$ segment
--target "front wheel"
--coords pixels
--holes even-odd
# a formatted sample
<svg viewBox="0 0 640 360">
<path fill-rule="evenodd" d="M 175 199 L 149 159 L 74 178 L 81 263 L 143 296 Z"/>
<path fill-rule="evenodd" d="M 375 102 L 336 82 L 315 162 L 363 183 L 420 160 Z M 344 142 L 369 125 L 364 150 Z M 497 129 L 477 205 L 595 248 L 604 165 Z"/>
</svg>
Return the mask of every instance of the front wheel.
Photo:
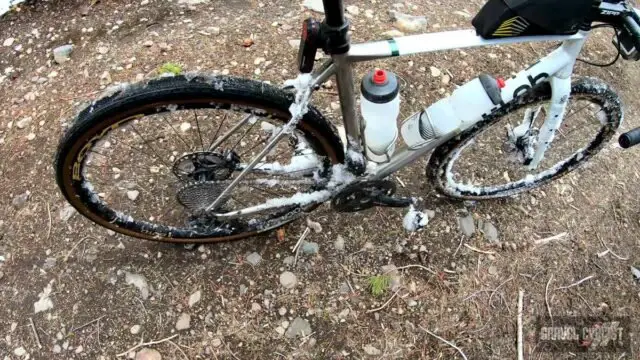
<svg viewBox="0 0 640 360">
<path fill-rule="evenodd" d="M 455 138 L 436 149 L 432 155 L 426 172 L 439 192 L 451 197 L 472 200 L 478 200 L 505 197 L 533 189 L 550 182 L 580 167 L 599 151 L 613 137 L 623 118 L 623 112 L 619 97 L 602 81 L 591 78 L 583 78 L 573 84 L 563 123 L 556 133 L 555 138 L 536 170 L 529 170 L 525 163 L 535 145 L 538 127 L 544 122 L 551 98 L 551 89 L 548 83 L 541 85 L 497 110 Z M 526 122 L 527 136 L 513 137 L 514 129 L 521 127 Z"/>
<path fill-rule="evenodd" d="M 56 165 L 57 182 L 66 199 L 82 214 L 102 226 L 126 235 L 157 241 L 194 243 L 223 241 L 242 238 L 288 223 L 317 205 L 311 203 L 281 201 L 296 196 L 300 198 L 317 187 L 313 175 L 345 160 L 341 142 L 335 131 L 316 109 L 310 108 L 294 130 L 283 140 L 212 210 L 212 203 L 291 118 L 289 111 L 293 96 L 271 85 L 251 80 L 219 76 L 185 75 L 158 79 L 118 89 L 83 110 L 68 130 L 58 149 Z M 260 208 L 261 203 L 274 205 Z M 219 214 L 232 214 L 222 218 Z"/>
</svg>

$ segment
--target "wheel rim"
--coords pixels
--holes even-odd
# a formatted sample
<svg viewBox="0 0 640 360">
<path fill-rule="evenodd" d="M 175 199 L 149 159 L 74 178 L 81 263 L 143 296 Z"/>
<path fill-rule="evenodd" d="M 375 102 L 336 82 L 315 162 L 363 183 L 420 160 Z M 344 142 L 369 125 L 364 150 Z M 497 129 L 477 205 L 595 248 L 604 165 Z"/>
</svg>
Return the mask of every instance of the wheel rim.
<svg viewBox="0 0 640 360">
<path fill-rule="evenodd" d="M 177 224 L 157 224 L 159 218 L 164 219 L 166 214 L 146 216 L 142 213 L 133 213 L 114 209 L 114 198 L 107 195 L 99 186 L 104 186 L 104 182 L 98 183 L 86 169 L 101 156 L 92 152 L 82 160 L 82 167 L 79 172 L 75 166 L 82 151 L 87 151 L 78 145 L 70 153 L 64 166 L 68 173 L 64 185 L 67 194 L 76 194 L 69 197 L 70 202 L 91 219 L 105 226 L 132 236 L 156 239 L 169 238 L 173 241 L 220 238 L 220 240 L 246 236 L 277 224 L 291 221 L 292 209 L 278 209 L 265 218 L 249 221 L 247 219 L 226 221 L 224 225 L 218 224 L 195 229 Z M 182 111 L 192 112 L 194 107 L 202 108 L 204 103 L 208 110 L 212 110 L 213 104 L 217 104 L 216 111 L 228 109 L 242 110 L 244 114 L 248 108 L 259 119 L 246 126 L 256 130 L 263 122 L 277 126 L 288 120 L 289 114 L 281 111 L 243 104 L 203 99 L 179 102 L 172 104 L 169 114 L 174 115 L 174 121 L 156 120 L 155 124 L 164 124 L 165 134 L 174 133 L 174 145 L 181 142 L 184 147 L 188 147 L 189 141 L 176 135 L 190 132 L 197 133 L 195 143 L 200 146 L 199 152 L 207 141 L 202 136 L 206 133 L 211 134 L 216 132 L 204 130 L 202 109 L 196 110 L 195 115 L 200 118 L 197 123 L 193 116 L 187 126 L 184 118 L 178 114 Z M 101 122 L 103 129 L 91 129 L 78 144 L 92 144 L 91 149 L 105 145 L 106 136 L 119 132 L 140 133 L 137 125 L 151 116 L 159 116 L 168 105 L 163 103 L 155 103 L 131 111 L 118 117 Z M 329 163 L 337 162 L 336 155 L 325 139 L 319 137 L 312 127 L 303 121 L 294 135 L 298 139 L 306 139 L 307 150 L 317 151 L 319 157 L 327 158 Z M 140 186 L 139 178 L 135 187 L 119 186 L 119 202 L 126 201 L 139 203 L 145 199 L 153 199 L 153 190 L 160 189 L 158 181 L 144 188 Z M 260 150 L 263 137 L 255 138 L 248 132 L 243 132 L 244 136 L 233 136 L 227 141 L 236 144 L 234 151 L 248 157 Z M 123 173 L 124 165 L 112 166 L 108 163 L 103 163 L 98 166 L 102 176 L 109 175 L 112 181 L 119 181 L 121 185 L 127 180 Z M 262 186 L 252 186 L 254 201 L 260 201 L 260 196 L 254 195 L 261 189 L 264 196 L 268 193 L 275 196 L 277 187 L 263 181 Z M 293 150 L 300 150 L 295 146 L 288 159 L 278 152 L 265 160 L 270 164 L 277 162 L 286 167 L 294 156 Z M 183 157 L 188 153 L 173 149 L 170 142 L 164 143 L 172 151 L 170 156 L 157 155 L 157 158 Z M 149 168 L 148 174 L 165 174 L 170 168 L 169 164 L 162 164 L 156 169 Z M 128 146 L 126 141 L 119 140 L 111 143 L 107 150 L 115 144 L 122 147 Z M 305 181 L 304 185 L 308 190 L 311 178 L 295 180 L 300 182 Z M 100 133 L 100 141 L 92 142 L 90 136 Z M 160 149 L 146 148 L 146 157 Z M 319 161 L 315 166 L 318 170 L 328 164 Z M 141 135 L 138 140 L 146 145 L 147 136 Z M 69 177 L 80 173 L 80 177 L 68 182 Z M 165 196 L 158 198 L 163 201 L 171 200 Z M 224 132 L 224 128 L 218 129 L 218 135 Z M 283 150 L 281 142 L 276 150 Z M 252 174 L 254 180 L 259 180 L 256 174 Z M 161 137 L 149 137 L 158 141 Z M 130 150 L 140 145 L 129 146 Z M 191 179 L 192 184 L 199 179 Z M 224 149 L 223 143 L 219 149 Z M 102 132 L 105 127 L 109 130 Z M 264 179 L 264 174 L 259 175 Z"/>
</svg>

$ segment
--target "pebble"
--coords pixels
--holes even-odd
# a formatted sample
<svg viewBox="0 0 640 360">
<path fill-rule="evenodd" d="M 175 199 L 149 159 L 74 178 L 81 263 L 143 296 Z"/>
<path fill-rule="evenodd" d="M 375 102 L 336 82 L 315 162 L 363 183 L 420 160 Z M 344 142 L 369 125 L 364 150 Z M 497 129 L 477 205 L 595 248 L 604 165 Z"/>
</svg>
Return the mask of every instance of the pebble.
<svg viewBox="0 0 640 360">
<path fill-rule="evenodd" d="M 307 320 L 300 317 L 296 317 L 290 325 L 287 330 L 285 334 L 286 338 L 294 338 L 297 336 L 302 336 L 300 337 L 306 336 L 311 334 L 312 330 L 310 325 Z"/>
<path fill-rule="evenodd" d="M 29 125 L 32 121 L 32 117 L 26 117 L 16 122 L 16 124 L 17 128 L 22 129 L 23 129 Z"/>
<path fill-rule="evenodd" d="M 287 41 L 291 47 L 295 49 L 298 49 L 300 45 L 301 41 L 300 39 L 291 39 Z"/>
<path fill-rule="evenodd" d="M 490 265 L 488 269 L 488 273 L 491 275 L 496 275 L 498 272 L 497 267 L 493 265 Z"/>
<path fill-rule="evenodd" d="M 427 19 L 423 16 L 414 16 L 406 14 L 393 10 L 389 12 L 394 20 L 394 24 L 399 30 L 407 32 L 417 32 L 425 30 L 427 25 Z"/>
<path fill-rule="evenodd" d="M 18 195 L 17 195 L 13 198 L 12 203 L 13 206 L 18 209 L 24 207 L 30 196 L 30 192 L 28 191 L 22 194 Z"/>
<path fill-rule="evenodd" d="M 278 311 L 278 312 L 280 316 L 285 316 L 287 312 L 287 309 L 285 307 L 281 307 Z"/>
<path fill-rule="evenodd" d="M 302 246 L 302 250 L 304 254 L 309 255 L 314 255 L 318 253 L 319 251 L 319 246 L 317 243 L 313 242 L 305 242 Z"/>
<path fill-rule="evenodd" d="M 408 303 L 408 307 L 414 307 L 418 305 L 418 302 L 412 299 L 412 301 L 411 299 Z"/>
<path fill-rule="evenodd" d="M 330 105 L 331 109 L 335 111 L 339 109 L 340 109 L 340 104 L 337 102 L 331 102 Z"/>
<path fill-rule="evenodd" d="M 29 133 L 26 137 L 27 140 L 30 141 L 34 140 L 36 138 L 36 134 L 34 133 Z"/>
<path fill-rule="evenodd" d="M 190 328 L 190 326 L 191 316 L 187 313 L 182 313 L 179 317 L 176 323 L 175 327 L 177 331 L 186 330 Z"/>
<path fill-rule="evenodd" d="M 141 6 L 145 6 L 145 5 L 149 4 L 149 0 L 142 0 L 140 3 Z"/>
<path fill-rule="evenodd" d="M 133 334 L 135 335 L 139 333 L 141 329 L 141 326 L 136 324 L 137 325 L 133 325 L 130 329 L 131 334 Z"/>
<path fill-rule="evenodd" d="M 3 42 L 3 46 L 7 47 L 12 46 L 15 41 L 15 38 L 11 37 L 4 40 L 6 41 Z"/>
<path fill-rule="evenodd" d="M 60 46 L 53 50 L 54 61 L 59 64 L 62 64 L 70 59 L 71 54 L 74 48 L 74 46 L 70 44 L 66 45 Z"/>
<path fill-rule="evenodd" d="M 360 11 L 358 7 L 359 6 L 353 5 L 349 5 L 351 6 L 347 6 L 346 9 L 347 12 L 352 15 L 359 15 Z"/>
<path fill-rule="evenodd" d="M 143 300 L 146 300 L 149 296 L 149 288 L 148 283 L 146 279 L 143 275 L 127 272 L 125 272 L 125 282 L 126 284 L 135 286 L 138 289 Z"/>
<path fill-rule="evenodd" d="M 212 346 L 218 348 L 216 347 L 220 347 L 222 344 L 222 343 L 221 339 L 217 338 L 214 338 L 212 341 Z"/>
<path fill-rule="evenodd" d="M 340 235 L 338 235 L 334 243 L 334 246 L 337 251 L 343 251 L 345 247 L 345 242 L 344 238 Z"/>
<path fill-rule="evenodd" d="M 391 39 L 397 37 L 401 37 L 405 35 L 404 33 L 396 29 L 391 29 L 393 30 L 386 31 L 381 34 L 385 39 Z"/>
<path fill-rule="evenodd" d="M 36 99 L 36 97 L 35 93 L 31 92 L 29 92 L 25 94 L 23 98 L 28 101 L 32 101 Z"/>
<path fill-rule="evenodd" d="M 14 355 L 19 356 L 19 357 L 23 356 L 27 354 L 26 350 L 22 347 L 17 347 L 19 348 L 14 349 Z"/>
<path fill-rule="evenodd" d="M 498 242 L 499 238 L 499 234 L 497 229 L 492 223 L 488 222 L 484 222 L 483 227 L 483 232 L 485 236 L 490 243 L 494 243 Z"/>
<path fill-rule="evenodd" d="M 465 236 L 470 237 L 475 233 L 475 223 L 472 215 L 468 214 L 467 216 L 458 218 L 458 223 L 460 231 L 461 231 Z"/>
<path fill-rule="evenodd" d="M 98 53 L 104 55 L 108 53 L 109 52 L 109 48 L 105 46 L 102 46 L 98 47 Z"/>
<path fill-rule="evenodd" d="M 364 353 L 365 352 L 367 355 L 372 356 L 378 356 L 382 354 L 381 350 L 377 349 L 377 348 L 370 344 L 363 346 Z"/>
<path fill-rule="evenodd" d="M 304 7 L 308 9 L 319 13 L 324 14 L 324 8 L 323 1 L 321 0 L 305 0 L 303 4 Z"/>
<path fill-rule="evenodd" d="M 245 294 L 248 290 L 248 287 L 246 285 L 242 284 L 239 287 L 239 291 L 240 295 L 241 295 Z"/>
<path fill-rule="evenodd" d="M 293 265 L 295 259 L 294 256 L 288 256 L 284 258 L 283 262 L 285 265 L 289 265 L 289 266 Z"/>
<path fill-rule="evenodd" d="M 440 77 L 442 73 L 441 70 L 433 66 L 430 67 L 431 76 L 434 77 Z"/>
<path fill-rule="evenodd" d="M 189 307 L 193 307 L 196 304 L 201 300 L 201 291 L 199 290 L 189 296 L 188 303 Z"/>
<path fill-rule="evenodd" d="M 148 47 L 152 47 L 154 43 L 153 42 L 152 40 L 148 40 L 144 42 L 143 45 L 143 46 Z"/>
<path fill-rule="evenodd" d="M 251 307 L 251 311 L 253 312 L 257 312 L 261 311 L 262 308 L 261 308 L 260 304 L 253 302 L 255 303 L 252 303 Z"/>
<path fill-rule="evenodd" d="M 180 125 L 180 129 L 182 132 L 186 132 L 187 131 L 191 128 L 191 124 L 189 122 L 185 122 Z"/>
<path fill-rule="evenodd" d="M 257 266 L 261 261 L 262 260 L 261 255 L 255 252 L 253 252 L 246 257 L 246 261 L 253 266 Z"/>
<path fill-rule="evenodd" d="M 285 289 L 291 289 L 295 287 L 297 283 L 297 280 L 296 275 L 291 272 L 288 271 L 284 271 L 279 277 L 280 283 Z"/>
<path fill-rule="evenodd" d="M 158 350 L 148 348 L 144 348 L 136 353 L 135 358 L 135 360 L 161 360 L 162 358 L 161 354 L 157 351 Z"/>
<path fill-rule="evenodd" d="M 315 233 L 319 233 L 322 232 L 322 227 L 320 223 L 313 221 L 308 218 L 307 219 L 307 226 L 312 229 Z"/>
<path fill-rule="evenodd" d="M 444 75 L 441 80 L 443 85 L 448 85 L 450 83 L 451 79 L 450 75 Z"/>
<path fill-rule="evenodd" d="M 52 349 L 53 353 L 60 353 L 62 350 L 61 346 L 57 344 L 55 344 Z"/>
<path fill-rule="evenodd" d="M 129 190 L 131 191 L 127 191 L 126 195 L 129 200 L 134 201 L 138 198 L 139 195 L 139 191 L 135 190 Z"/>
</svg>

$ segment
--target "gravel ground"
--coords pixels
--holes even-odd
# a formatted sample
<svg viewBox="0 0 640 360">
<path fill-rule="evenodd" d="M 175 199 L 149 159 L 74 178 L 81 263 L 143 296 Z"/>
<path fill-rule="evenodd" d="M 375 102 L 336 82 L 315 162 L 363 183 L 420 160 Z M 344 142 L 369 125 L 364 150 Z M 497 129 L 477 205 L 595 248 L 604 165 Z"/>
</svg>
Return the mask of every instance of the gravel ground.
<svg viewBox="0 0 640 360">
<path fill-rule="evenodd" d="M 95 226 L 68 207 L 56 187 L 51 163 L 61 133 L 79 107 L 110 84 L 153 77 L 160 65 L 173 61 L 189 71 L 211 71 L 279 83 L 295 75 L 295 45 L 301 20 L 314 13 L 292 1 L 181 1 L 147 0 L 133 2 L 76 0 L 39 2 L 17 8 L 0 19 L 0 165 L 4 185 L 0 195 L 0 358 L 114 359 L 121 356 L 142 359 L 388 358 L 393 359 L 460 359 L 457 351 L 427 332 L 455 343 L 471 359 L 516 359 L 517 290 L 524 290 L 524 330 L 526 359 L 574 358 L 569 354 L 540 353 L 535 332 L 536 320 L 543 316 L 628 316 L 636 334 L 640 291 L 629 267 L 640 263 L 637 253 L 640 218 L 634 196 L 640 185 L 637 150 L 624 151 L 612 143 L 585 168 L 539 190 L 505 200 L 464 204 L 437 196 L 424 178 L 426 158 L 396 174 L 402 194 L 419 194 L 434 215 L 426 229 L 410 235 L 402 229 L 402 210 L 374 209 L 356 214 L 335 214 L 322 207 L 311 217 L 323 229 L 312 231 L 295 265 L 292 250 L 306 226 L 304 220 L 287 227 L 283 241 L 270 234 L 253 239 L 191 249 L 122 237 Z M 358 76 L 374 66 L 390 67 L 404 79 L 402 119 L 481 73 L 506 76 L 532 63 L 556 45 L 536 44 L 449 52 L 358 65 Z M 411 3 L 348 1 L 354 41 L 372 40 L 393 29 L 389 8 L 428 18 L 427 31 L 466 28 L 483 1 L 415 1 Z M 622 61 L 605 70 L 578 64 L 577 74 L 601 77 L 619 92 L 626 106 L 624 130 L 639 126 L 638 65 Z M 583 56 L 602 62 L 613 56 L 609 33 L 601 32 L 590 40 Z M 315 96 L 314 102 L 332 121 L 339 122 L 334 87 Z M 66 63 L 54 63 L 52 49 L 71 43 L 75 45 Z M 640 350 L 637 338 L 631 338 L 631 354 L 612 354 L 612 359 L 636 359 Z M 539 246 L 534 241 L 560 234 L 559 239 Z M 577 286 L 562 288 L 591 276 Z M 254 45 L 242 47 L 248 38 Z"/>
</svg>

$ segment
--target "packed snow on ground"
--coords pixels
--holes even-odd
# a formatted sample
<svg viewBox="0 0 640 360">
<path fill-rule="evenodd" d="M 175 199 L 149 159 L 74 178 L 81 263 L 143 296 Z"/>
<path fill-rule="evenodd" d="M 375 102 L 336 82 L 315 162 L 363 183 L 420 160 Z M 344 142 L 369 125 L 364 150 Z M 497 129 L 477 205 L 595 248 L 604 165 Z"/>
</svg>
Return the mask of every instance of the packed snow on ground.
<svg viewBox="0 0 640 360">
<path fill-rule="evenodd" d="M 11 7 L 11 6 L 15 5 L 24 1 L 25 0 L 0 0 L 0 15 L 2 15 L 8 11 Z"/>
</svg>

